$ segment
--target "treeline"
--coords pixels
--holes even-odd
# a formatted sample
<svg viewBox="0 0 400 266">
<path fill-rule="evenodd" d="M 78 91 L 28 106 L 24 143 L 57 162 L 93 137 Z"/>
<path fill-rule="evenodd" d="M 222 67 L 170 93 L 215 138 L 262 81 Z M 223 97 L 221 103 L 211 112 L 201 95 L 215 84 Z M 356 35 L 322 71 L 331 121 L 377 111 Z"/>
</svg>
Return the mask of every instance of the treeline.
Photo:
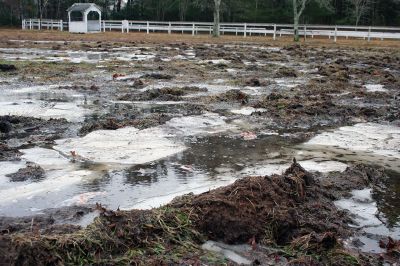
<svg viewBox="0 0 400 266">
<path fill-rule="evenodd" d="M 75 2 L 94 2 L 103 8 L 103 19 L 117 19 L 170 21 L 213 21 L 213 0 L 95 0 L 89 1 L 83 0 L 0 0 L 0 25 L 19 25 L 22 18 L 37 18 L 66 19 L 66 9 Z M 356 24 L 357 18 L 360 25 L 386 26 L 400 26 L 400 0 L 332 0 L 330 9 L 323 8 L 319 4 L 314 4 L 310 1 L 301 18 L 299 23 L 316 24 Z M 293 23 L 293 11 L 292 0 L 221 0 L 221 21 L 226 22 Z M 356 14 L 354 3 L 365 2 L 366 7 L 361 14 Z"/>
</svg>

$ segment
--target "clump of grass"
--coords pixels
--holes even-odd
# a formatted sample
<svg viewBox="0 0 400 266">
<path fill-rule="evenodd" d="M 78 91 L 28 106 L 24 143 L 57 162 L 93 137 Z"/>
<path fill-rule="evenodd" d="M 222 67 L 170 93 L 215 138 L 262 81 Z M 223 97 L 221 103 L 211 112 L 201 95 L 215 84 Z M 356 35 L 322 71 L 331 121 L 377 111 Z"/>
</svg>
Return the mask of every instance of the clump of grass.
<svg viewBox="0 0 400 266">
<path fill-rule="evenodd" d="M 188 254 L 204 254 L 199 244 L 203 242 L 202 236 L 192 227 L 192 212 L 187 213 L 167 207 L 148 211 L 132 211 L 128 212 L 104 210 L 101 216 L 86 228 L 72 234 L 39 236 L 32 235 L 28 238 L 16 235 L 12 239 L 19 251 L 18 255 L 22 261 L 27 261 L 31 263 L 38 261 L 50 263 L 61 263 L 79 265 L 114 263 L 134 263 L 139 265 L 146 262 L 150 257 L 151 260 L 177 263 Z"/>
</svg>

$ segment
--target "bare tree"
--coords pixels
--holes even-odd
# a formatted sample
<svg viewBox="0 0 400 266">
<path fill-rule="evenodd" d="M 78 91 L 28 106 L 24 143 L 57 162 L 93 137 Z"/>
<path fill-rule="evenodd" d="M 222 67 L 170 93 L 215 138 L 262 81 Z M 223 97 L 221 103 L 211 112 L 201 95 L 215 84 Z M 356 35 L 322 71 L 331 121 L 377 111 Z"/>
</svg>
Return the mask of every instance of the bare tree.
<svg viewBox="0 0 400 266">
<path fill-rule="evenodd" d="M 43 19 L 43 15 L 46 8 L 49 2 L 49 0 L 37 0 L 38 11 L 39 15 L 40 21 Z"/>
<path fill-rule="evenodd" d="M 355 19 L 355 25 L 358 26 L 361 19 L 370 9 L 372 5 L 375 2 L 372 0 L 347 0 L 349 3 L 353 8 L 353 12 L 352 12 Z"/>
<path fill-rule="evenodd" d="M 312 1 L 308 0 L 292 0 L 293 5 L 294 19 L 294 41 L 298 42 L 299 40 L 299 24 L 300 18 L 304 11 L 308 3 Z M 325 7 L 329 9 L 331 9 L 330 0 L 315 0 L 319 5 Z"/>
<path fill-rule="evenodd" d="M 189 0 L 179 0 L 179 16 L 181 21 L 184 21 L 185 20 L 188 7 L 189 4 Z"/>
<path fill-rule="evenodd" d="M 220 12 L 221 0 L 214 0 L 214 18 L 213 33 L 213 37 L 219 37 L 220 35 Z"/>
<path fill-rule="evenodd" d="M 203 11 L 207 10 L 213 10 L 213 17 L 214 21 L 213 26 L 213 37 L 219 37 L 220 35 L 220 20 L 221 4 L 222 0 L 206 0 L 208 1 L 202 0 L 193 0 L 194 5 Z"/>
</svg>

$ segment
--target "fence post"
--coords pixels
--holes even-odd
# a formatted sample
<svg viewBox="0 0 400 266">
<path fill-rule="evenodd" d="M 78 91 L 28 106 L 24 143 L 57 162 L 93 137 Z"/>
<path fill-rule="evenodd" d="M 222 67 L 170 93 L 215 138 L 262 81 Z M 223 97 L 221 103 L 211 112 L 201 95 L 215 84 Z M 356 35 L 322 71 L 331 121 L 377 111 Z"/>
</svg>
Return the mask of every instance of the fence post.
<svg viewBox="0 0 400 266">
<path fill-rule="evenodd" d="M 26 29 L 25 28 L 25 20 L 23 18 L 22 23 L 22 30 Z"/>
<path fill-rule="evenodd" d="M 245 23 L 244 26 L 244 37 L 248 36 L 247 35 L 247 31 L 246 33 L 247 29 L 247 23 Z"/>
<path fill-rule="evenodd" d="M 147 34 L 149 34 L 149 22 L 147 20 L 146 31 L 147 29 Z"/>
<path fill-rule="evenodd" d="M 305 24 L 304 26 L 304 38 L 305 42 L 307 38 L 307 28 Z"/>
<path fill-rule="evenodd" d="M 274 25 L 274 31 L 273 36 L 273 40 L 276 40 L 276 31 L 277 27 L 275 23 Z"/>
<path fill-rule="evenodd" d="M 29 23 L 30 30 L 32 30 L 32 18 L 31 20 L 30 18 Z"/>
<path fill-rule="evenodd" d="M 196 35 L 195 34 L 195 24 L 193 21 L 192 28 L 192 36 Z"/>
<path fill-rule="evenodd" d="M 369 26 L 368 31 L 368 42 L 370 42 L 371 38 L 371 26 Z"/>
<path fill-rule="evenodd" d="M 60 31 L 63 31 L 63 20 L 60 20 Z"/>
<path fill-rule="evenodd" d="M 169 22 L 168 29 L 168 34 L 171 34 L 171 22 Z"/>
<path fill-rule="evenodd" d="M 334 41 L 336 44 L 337 40 L 337 26 L 335 26 L 335 30 Z"/>
</svg>

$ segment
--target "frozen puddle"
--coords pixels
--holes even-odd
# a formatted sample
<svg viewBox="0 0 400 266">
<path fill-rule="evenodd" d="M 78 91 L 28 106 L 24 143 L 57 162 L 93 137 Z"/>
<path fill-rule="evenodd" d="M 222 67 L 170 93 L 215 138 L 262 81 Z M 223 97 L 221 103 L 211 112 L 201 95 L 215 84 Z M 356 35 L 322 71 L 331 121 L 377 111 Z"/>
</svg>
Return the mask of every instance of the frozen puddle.
<svg viewBox="0 0 400 266">
<path fill-rule="evenodd" d="M 105 164 L 129 164 L 127 165 L 143 164 L 176 154 L 185 150 L 187 148 L 182 144 L 173 140 L 159 127 L 141 130 L 131 127 L 114 130 L 105 130 L 95 131 L 81 138 L 75 138 L 60 140 L 56 141 L 57 145 L 53 148 L 65 154 L 70 155 L 71 151 L 75 151 L 77 160 L 81 160 Z"/>
<path fill-rule="evenodd" d="M 376 216 L 378 210 L 376 206 L 376 202 L 373 201 L 371 193 L 373 191 L 370 189 L 364 189 L 362 190 L 354 190 L 352 193 L 352 197 L 348 199 L 343 199 L 336 202 L 335 201 L 335 205 L 339 208 L 349 210 L 352 214 L 356 215 L 355 220 L 360 228 L 369 226 L 372 227 L 381 225 L 382 223 Z"/>
<path fill-rule="evenodd" d="M 174 118 L 166 123 L 167 130 L 171 132 L 171 134 L 176 134 L 180 135 L 191 136 L 205 134 L 215 134 L 224 132 L 229 131 L 233 131 L 237 129 L 237 126 L 234 124 L 228 124 L 225 120 L 226 118 L 217 114 L 213 113 L 205 113 L 207 114 L 196 116 L 190 116 L 178 118 Z"/>
<path fill-rule="evenodd" d="M 384 87 L 383 85 L 377 84 L 368 84 L 364 86 L 368 92 L 387 92 L 387 91 Z"/>
<path fill-rule="evenodd" d="M 79 169 L 66 158 L 62 156 L 57 152 L 53 150 L 41 148 L 31 148 L 33 149 L 21 150 L 24 154 L 22 157 L 23 160 L 36 163 L 46 171 L 46 178 L 39 182 L 33 182 L 29 183 L 25 182 L 17 183 L 13 183 L 13 186 L 6 186 L 0 187 L 0 203 L 6 203 L 12 201 L 14 202 L 20 199 L 28 199 L 38 194 L 44 194 L 60 190 L 70 185 L 82 182 L 85 179 L 94 178 L 94 174 L 92 171 Z M 24 167 L 24 165 L 16 165 L 12 170 L 13 173 Z"/>
<path fill-rule="evenodd" d="M 373 123 L 361 123 L 353 126 L 342 127 L 336 130 L 320 134 L 316 136 L 301 146 L 307 149 L 315 151 L 327 150 L 344 155 L 344 159 L 349 158 L 349 159 L 364 160 L 374 163 L 384 165 L 394 170 L 399 171 L 400 147 L 400 127 L 389 125 L 384 125 Z"/>
<path fill-rule="evenodd" d="M 55 103 L 41 101 L 23 100 L 18 101 L 8 102 L 0 102 L 0 115 L 11 115 L 31 117 L 47 119 L 59 119 L 64 118 L 71 122 L 79 122 L 83 121 L 85 115 L 89 114 L 89 110 L 83 108 L 74 103 L 70 102 L 53 102 Z"/>
<path fill-rule="evenodd" d="M 346 171 L 347 165 L 343 163 L 335 161 L 323 161 L 319 162 L 311 160 L 306 160 L 302 161 L 299 161 L 299 163 L 305 170 L 313 172 L 319 172 L 323 173 L 334 172 L 341 172 Z M 268 164 L 269 163 L 258 166 L 245 168 L 240 173 L 245 176 L 249 176 L 253 175 L 260 176 L 277 174 L 281 174 L 290 167 L 290 164 L 284 164 L 272 163 Z"/>
<path fill-rule="evenodd" d="M 248 116 L 254 113 L 259 112 L 265 112 L 268 110 L 261 108 L 245 107 L 240 109 L 231 110 L 231 112 L 235 114 L 239 114 Z"/>
<path fill-rule="evenodd" d="M 92 112 L 88 109 L 84 108 L 85 102 L 82 95 L 72 94 L 70 91 L 59 89 L 60 85 L 45 85 L 41 86 L 24 87 L 13 89 L 3 89 L 0 98 L 0 115 L 11 115 L 31 117 L 46 119 L 57 119 L 64 118 L 71 122 L 80 122 L 84 120 L 84 116 Z M 57 99 L 61 99 L 64 101 L 54 101 L 55 97 Z"/>
<path fill-rule="evenodd" d="M 379 212 L 377 207 L 377 203 L 372 199 L 372 189 L 364 189 L 362 190 L 354 190 L 352 193 L 352 197 L 347 199 L 342 199 L 334 203 L 339 208 L 347 210 L 354 215 L 354 219 L 356 223 L 355 227 L 362 229 L 363 235 L 355 237 L 363 244 L 358 247 L 361 251 L 366 252 L 380 253 L 385 251 L 379 247 L 379 239 L 389 236 L 395 239 L 400 239 L 400 229 L 395 227 L 390 229 L 383 223 L 384 219 L 383 217 L 382 220 L 378 219 Z M 355 239 L 352 236 L 346 244 L 354 249 L 351 242 Z"/>
</svg>

